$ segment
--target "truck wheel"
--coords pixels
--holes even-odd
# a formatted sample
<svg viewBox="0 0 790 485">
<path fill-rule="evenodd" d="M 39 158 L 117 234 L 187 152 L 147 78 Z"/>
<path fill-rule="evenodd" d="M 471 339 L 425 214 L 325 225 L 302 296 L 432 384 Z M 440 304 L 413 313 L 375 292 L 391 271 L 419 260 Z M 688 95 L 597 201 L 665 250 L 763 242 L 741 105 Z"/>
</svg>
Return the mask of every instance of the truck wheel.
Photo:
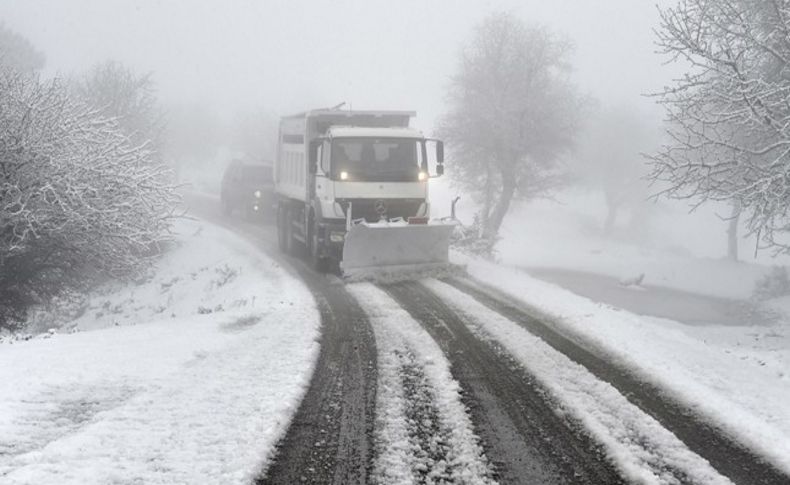
<svg viewBox="0 0 790 485">
<path fill-rule="evenodd" d="M 286 210 L 284 214 L 284 227 L 283 234 L 285 241 L 285 253 L 291 256 L 300 256 L 299 247 L 299 242 L 295 238 L 293 232 L 293 221 L 289 210 Z"/>
<path fill-rule="evenodd" d="M 287 242 L 288 232 L 286 228 L 290 228 L 290 218 L 287 209 L 280 204 L 277 205 L 277 224 L 278 246 L 281 252 L 287 252 L 288 246 Z"/>
<path fill-rule="evenodd" d="M 313 269 L 319 272 L 326 272 L 327 268 L 327 259 L 321 255 L 323 249 L 318 237 L 319 231 L 318 223 L 311 214 L 310 221 L 308 239 L 308 246 L 310 262 Z"/>
</svg>

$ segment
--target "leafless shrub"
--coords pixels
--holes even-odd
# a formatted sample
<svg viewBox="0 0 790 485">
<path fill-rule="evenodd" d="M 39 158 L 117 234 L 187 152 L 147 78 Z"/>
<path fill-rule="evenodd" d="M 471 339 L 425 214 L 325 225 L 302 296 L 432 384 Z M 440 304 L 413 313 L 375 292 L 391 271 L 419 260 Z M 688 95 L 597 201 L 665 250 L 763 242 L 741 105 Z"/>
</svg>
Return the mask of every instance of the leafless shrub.
<svg viewBox="0 0 790 485">
<path fill-rule="evenodd" d="M 0 327 L 19 320 L 29 305 L 54 294 L 71 283 L 79 283 L 94 276 L 127 277 L 139 275 L 170 237 L 169 230 L 179 199 L 170 182 L 167 169 L 152 161 L 153 151 L 145 144 L 133 145 L 115 121 L 72 99 L 60 81 L 43 81 L 0 65 Z"/>
</svg>

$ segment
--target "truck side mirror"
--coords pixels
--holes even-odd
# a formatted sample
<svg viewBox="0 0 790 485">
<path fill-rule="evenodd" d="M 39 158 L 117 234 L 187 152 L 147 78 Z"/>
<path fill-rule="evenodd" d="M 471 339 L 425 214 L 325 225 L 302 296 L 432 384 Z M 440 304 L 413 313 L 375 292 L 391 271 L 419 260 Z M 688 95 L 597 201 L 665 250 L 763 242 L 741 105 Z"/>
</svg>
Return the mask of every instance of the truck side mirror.
<svg viewBox="0 0 790 485">
<path fill-rule="evenodd" d="M 309 149 L 308 159 L 309 173 L 313 175 L 317 173 L 317 161 L 318 157 L 317 155 L 319 146 L 321 146 L 321 140 L 315 140 L 310 142 Z"/>
<path fill-rule="evenodd" d="M 436 143 L 436 153 L 437 169 L 437 173 L 441 174 L 442 173 L 438 171 L 440 166 L 444 163 L 444 145 L 442 141 L 437 140 Z"/>
<path fill-rule="evenodd" d="M 436 167 L 436 172 L 437 176 L 440 176 L 444 174 L 444 168 L 443 164 L 438 164 Z"/>
</svg>

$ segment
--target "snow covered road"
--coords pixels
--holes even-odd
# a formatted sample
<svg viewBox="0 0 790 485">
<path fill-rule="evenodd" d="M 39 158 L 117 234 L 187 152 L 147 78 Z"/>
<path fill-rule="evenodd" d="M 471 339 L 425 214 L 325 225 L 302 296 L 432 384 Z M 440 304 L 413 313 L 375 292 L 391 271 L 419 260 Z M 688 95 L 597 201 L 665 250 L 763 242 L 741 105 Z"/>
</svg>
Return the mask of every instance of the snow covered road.
<svg viewBox="0 0 790 485">
<path fill-rule="evenodd" d="M 345 284 L 338 276 L 314 273 L 300 259 L 277 254 L 273 228 L 218 218 L 214 199 L 202 198 L 202 214 L 237 234 L 200 222 L 181 222 L 179 243 L 145 282 L 103 288 L 88 301 L 77 319 L 41 314 L 36 324 L 58 326 L 60 331 L 25 340 L 0 340 L 0 482 L 12 484 L 109 483 L 403 483 L 586 483 L 670 485 L 789 484 L 790 428 L 786 407 L 790 394 L 782 364 L 786 350 L 777 347 L 769 354 L 729 353 L 670 322 L 648 319 L 607 307 L 490 263 L 472 262 L 471 277 L 380 285 L 365 283 Z"/>
</svg>

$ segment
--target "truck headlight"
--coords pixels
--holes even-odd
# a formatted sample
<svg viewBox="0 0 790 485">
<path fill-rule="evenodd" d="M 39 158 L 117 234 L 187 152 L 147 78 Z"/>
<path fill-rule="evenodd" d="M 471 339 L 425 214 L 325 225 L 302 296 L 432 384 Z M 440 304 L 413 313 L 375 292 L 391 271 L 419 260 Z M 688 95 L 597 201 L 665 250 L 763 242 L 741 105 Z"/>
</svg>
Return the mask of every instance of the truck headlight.
<svg viewBox="0 0 790 485">
<path fill-rule="evenodd" d="M 427 178 L 427 173 L 422 171 L 420 171 L 418 175 L 418 180 L 421 181 L 425 181 Z"/>
<path fill-rule="evenodd" d="M 344 181 L 348 179 L 348 172 L 344 171 L 341 171 L 340 174 L 340 180 L 342 180 Z"/>
<path fill-rule="evenodd" d="M 256 190 L 254 193 L 254 196 L 257 198 L 261 198 L 261 192 L 260 190 Z"/>
<path fill-rule="evenodd" d="M 334 231 L 330 231 L 330 241 L 333 242 L 337 243 L 339 242 L 343 242 L 345 236 L 344 232 Z"/>
</svg>

